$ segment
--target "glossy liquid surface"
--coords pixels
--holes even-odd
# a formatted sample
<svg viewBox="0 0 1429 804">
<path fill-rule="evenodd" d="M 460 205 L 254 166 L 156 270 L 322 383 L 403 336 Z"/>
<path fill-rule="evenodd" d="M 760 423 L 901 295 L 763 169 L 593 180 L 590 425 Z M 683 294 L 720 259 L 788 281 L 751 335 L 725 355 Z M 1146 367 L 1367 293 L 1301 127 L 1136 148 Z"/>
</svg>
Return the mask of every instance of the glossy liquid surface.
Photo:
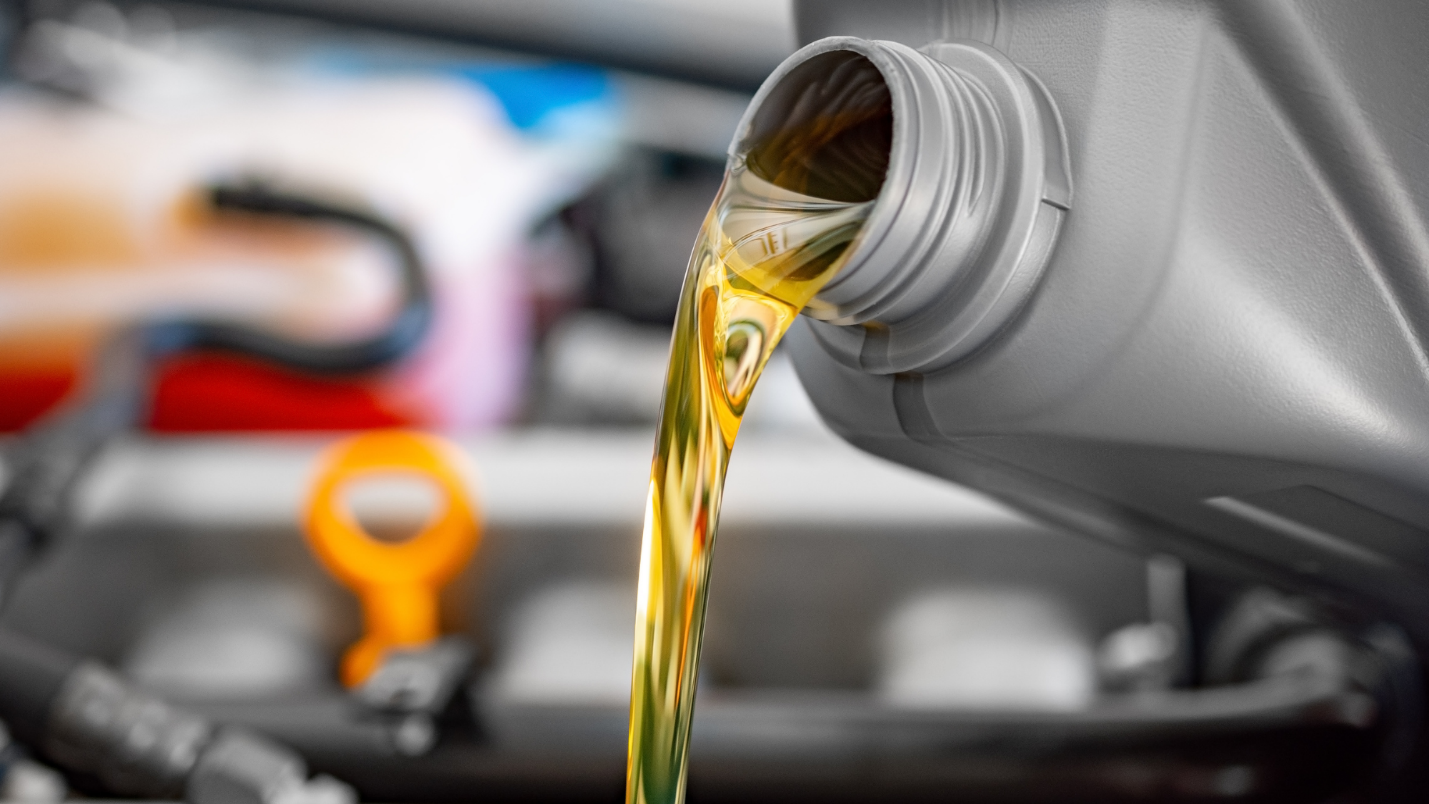
<svg viewBox="0 0 1429 804">
<path fill-rule="evenodd" d="M 773 122 L 755 117 L 744 157 L 734 159 L 693 251 L 676 319 L 649 490 L 642 549 L 629 735 L 626 802 L 670 803 L 684 801 L 689 739 L 711 560 L 726 467 L 748 400 L 771 352 L 799 312 L 840 269 L 874 204 L 886 170 L 892 118 L 886 89 L 876 70 L 862 58 L 842 53 L 815 58 L 807 76 L 790 75 L 790 90 L 765 101 L 779 116 Z"/>
</svg>

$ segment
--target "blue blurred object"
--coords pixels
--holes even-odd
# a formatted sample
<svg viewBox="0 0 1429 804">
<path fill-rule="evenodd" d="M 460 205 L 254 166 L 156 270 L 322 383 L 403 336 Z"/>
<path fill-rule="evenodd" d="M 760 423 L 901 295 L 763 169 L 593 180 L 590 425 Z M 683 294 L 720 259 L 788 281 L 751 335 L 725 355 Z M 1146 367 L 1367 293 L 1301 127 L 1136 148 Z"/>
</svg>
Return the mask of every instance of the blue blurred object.
<svg viewBox="0 0 1429 804">
<path fill-rule="evenodd" d="M 474 65 L 455 68 L 451 72 L 490 91 L 502 105 L 513 125 L 524 132 L 539 129 L 553 111 L 589 104 L 612 104 L 614 100 L 613 86 L 604 71 L 587 65 L 567 63 L 556 63 L 536 66 L 494 65 Z"/>
<path fill-rule="evenodd" d="M 619 116 L 618 92 L 607 71 L 591 65 L 568 62 L 525 63 L 513 62 L 429 62 L 417 59 L 382 57 L 354 51 L 343 50 L 326 52 L 307 61 L 306 66 L 316 72 L 345 75 L 408 74 L 444 75 L 462 79 L 486 90 L 499 102 L 513 126 L 524 133 L 538 135 L 550 134 L 552 128 L 565 128 L 560 122 L 570 118 L 570 113 L 579 110 L 583 119 L 596 118 L 612 124 Z"/>
</svg>

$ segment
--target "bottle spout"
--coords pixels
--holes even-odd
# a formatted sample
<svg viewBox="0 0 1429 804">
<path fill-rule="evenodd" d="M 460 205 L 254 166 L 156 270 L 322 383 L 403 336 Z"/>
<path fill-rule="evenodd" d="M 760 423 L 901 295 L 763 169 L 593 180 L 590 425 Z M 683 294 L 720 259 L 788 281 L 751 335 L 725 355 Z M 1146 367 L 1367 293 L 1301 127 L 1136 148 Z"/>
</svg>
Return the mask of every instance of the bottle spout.
<svg viewBox="0 0 1429 804">
<path fill-rule="evenodd" d="M 1055 105 L 1037 79 L 995 49 L 977 42 L 941 43 L 917 50 L 892 42 L 833 36 L 801 48 L 770 75 L 746 111 L 730 149 L 730 161 L 784 189 L 844 203 L 868 201 L 873 205 L 839 272 L 804 309 L 821 344 L 840 361 L 872 373 L 926 372 L 950 365 L 993 339 L 1031 298 L 1051 253 L 1072 197 L 1065 136 Z"/>
</svg>

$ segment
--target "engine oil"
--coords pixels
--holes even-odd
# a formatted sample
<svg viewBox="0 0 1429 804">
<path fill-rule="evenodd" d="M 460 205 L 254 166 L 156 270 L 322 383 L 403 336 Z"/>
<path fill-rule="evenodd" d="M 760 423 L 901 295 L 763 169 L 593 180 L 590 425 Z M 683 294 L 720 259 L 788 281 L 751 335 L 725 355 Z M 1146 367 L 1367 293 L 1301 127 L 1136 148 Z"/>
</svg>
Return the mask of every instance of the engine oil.
<svg viewBox="0 0 1429 804">
<path fill-rule="evenodd" d="M 886 85 L 867 59 L 845 52 L 809 71 L 805 81 L 793 82 L 766 118 L 755 118 L 732 154 L 728 171 L 693 250 L 678 309 L 652 467 L 642 547 L 630 718 L 627 802 L 678 802 L 684 799 L 687 760 L 710 567 L 727 462 L 750 396 L 771 352 L 799 313 L 840 269 L 883 186 L 892 134 L 892 109 Z"/>
</svg>

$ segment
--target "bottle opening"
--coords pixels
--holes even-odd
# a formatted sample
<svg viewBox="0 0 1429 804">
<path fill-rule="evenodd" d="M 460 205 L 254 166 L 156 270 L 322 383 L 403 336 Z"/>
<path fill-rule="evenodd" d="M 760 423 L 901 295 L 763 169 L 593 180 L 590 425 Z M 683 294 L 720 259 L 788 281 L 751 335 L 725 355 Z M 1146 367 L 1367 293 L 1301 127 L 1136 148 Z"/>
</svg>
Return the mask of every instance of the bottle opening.
<svg viewBox="0 0 1429 804">
<path fill-rule="evenodd" d="M 893 137 L 892 99 L 886 81 L 874 64 L 862 55 L 848 51 L 833 51 L 815 56 L 798 65 L 773 88 L 749 124 L 749 132 L 740 148 L 748 170 L 766 181 L 792 192 L 833 201 L 856 203 L 873 201 L 880 194 L 889 166 Z"/>
<path fill-rule="evenodd" d="M 753 218 L 723 217 L 724 230 L 749 259 L 800 244 L 801 267 L 780 272 L 790 278 L 827 277 L 810 299 L 799 299 L 816 339 L 844 365 L 879 374 L 929 373 L 972 355 L 999 334 L 1027 303 L 1051 255 L 1071 194 L 1065 139 L 1055 105 L 1037 79 L 995 48 L 972 41 L 943 42 L 917 50 L 895 42 L 830 37 L 802 48 L 772 74 L 747 111 L 732 153 L 729 181 L 797 212 L 819 227 L 799 225 L 797 241 Z"/>
</svg>

